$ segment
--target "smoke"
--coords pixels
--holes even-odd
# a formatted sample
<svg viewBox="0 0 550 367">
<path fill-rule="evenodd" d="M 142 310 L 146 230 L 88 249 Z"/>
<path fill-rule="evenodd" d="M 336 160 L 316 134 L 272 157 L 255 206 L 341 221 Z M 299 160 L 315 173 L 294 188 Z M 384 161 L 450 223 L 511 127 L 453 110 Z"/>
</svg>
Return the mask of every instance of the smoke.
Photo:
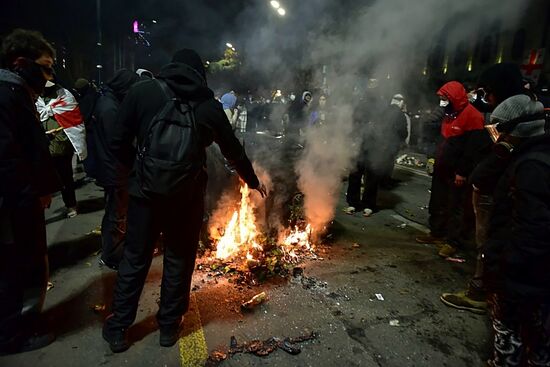
<svg viewBox="0 0 550 367">
<path fill-rule="evenodd" d="M 354 130 L 353 117 L 354 104 L 353 91 L 366 89 L 366 79 L 377 78 L 381 84 L 376 93 L 383 104 L 388 105 L 392 94 L 401 93 L 407 96 L 418 91 L 418 85 L 431 54 L 434 65 L 442 62 L 458 69 L 467 67 L 451 60 L 449 56 L 463 51 L 464 60 L 471 59 L 485 37 L 493 37 L 491 55 L 496 59 L 498 40 L 497 33 L 512 30 L 528 3 L 511 0 L 424 0 L 418 1 L 400 0 L 346 1 L 314 0 L 288 4 L 286 20 L 276 16 L 261 17 L 257 15 L 270 10 L 268 2 L 263 2 L 242 12 L 240 21 L 245 25 L 239 42 L 244 45 L 249 67 L 259 69 L 285 86 L 295 80 L 296 71 L 311 69 L 316 71 L 310 89 L 321 88 L 320 70 L 324 64 L 328 67 L 328 87 L 332 104 L 331 116 L 325 125 L 305 130 L 305 148 L 295 167 L 300 190 L 305 194 L 305 213 L 308 220 L 316 229 L 322 228 L 333 218 L 341 187 L 342 177 L 354 164 L 357 153 L 356 137 L 363 133 Z"/>
</svg>

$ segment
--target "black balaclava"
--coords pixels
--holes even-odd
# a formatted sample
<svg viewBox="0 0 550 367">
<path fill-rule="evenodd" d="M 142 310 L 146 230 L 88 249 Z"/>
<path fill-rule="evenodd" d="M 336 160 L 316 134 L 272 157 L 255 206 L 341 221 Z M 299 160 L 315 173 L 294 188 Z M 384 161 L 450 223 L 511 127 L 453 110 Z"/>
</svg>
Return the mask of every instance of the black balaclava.
<svg viewBox="0 0 550 367">
<path fill-rule="evenodd" d="M 41 95 L 44 91 L 46 79 L 40 66 L 34 60 L 27 58 L 18 58 L 12 69 L 12 71 L 19 75 L 20 77 L 24 79 L 27 84 L 37 95 Z"/>
</svg>

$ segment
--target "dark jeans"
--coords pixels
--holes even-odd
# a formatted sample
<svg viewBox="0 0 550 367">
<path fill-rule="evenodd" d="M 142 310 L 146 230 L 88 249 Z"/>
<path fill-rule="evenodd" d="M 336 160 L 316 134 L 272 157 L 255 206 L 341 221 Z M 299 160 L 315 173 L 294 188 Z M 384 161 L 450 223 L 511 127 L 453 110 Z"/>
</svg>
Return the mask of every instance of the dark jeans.
<svg viewBox="0 0 550 367">
<path fill-rule="evenodd" d="M 362 163 L 358 163 L 354 171 L 350 173 L 348 178 L 347 201 L 350 206 L 354 207 L 358 211 L 367 208 L 374 210 L 377 210 L 377 196 L 380 183 L 386 173 L 376 172 L 367 165 Z M 362 196 L 361 193 L 361 182 L 363 177 L 365 177 L 365 186 Z"/>
<path fill-rule="evenodd" d="M 429 224 L 432 235 L 436 237 L 444 237 L 450 245 L 459 247 L 464 225 L 464 203 L 471 191 L 467 185 L 457 187 L 450 178 L 434 173 L 432 178 L 431 191 L 429 206 Z"/>
<path fill-rule="evenodd" d="M 109 266 L 118 268 L 123 252 L 123 247 L 126 235 L 126 225 L 128 205 L 128 192 L 127 187 L 109 186 L 104 188 L 105 195 L 105 212 L 102 221 L 102 252 L 101 259 Z"/>
<path fill-rule="evenodd" d="M 491 366 L 497 367 L 520 366 L 530 367 L 550 365 L 550 304 L 544 304 L 534 301 L 513 301 L 493 293 L 489 298 L 492 322 L 494 330 L 494 348 Z"/>
<path fill-rule="evenodd" d="M 64 156 L 59 156 L 53 157 L 53 161 L 57 172 L 60 178 L 63 185 L 63 189 L 61 190 L 63 202 L 64 202 L 65 206 L 69 208 L 76 207 L 77 203 L 75 191 L 75 185 L 73 177 L 72 160 L 72 155 L 68 155 Z"/>
<path fill-rule="evenodd" d="M 48 265 L 44 211 L 37 197 L 32 202 L 13 208 L 0 208 L 0 351 L 16 341 L 15 339 L 29 332 L 31 327 L 36 327 L 35 322 L 43 307 L 48 279 Z"/>
<path fill-rule="evenodd" d="M 473 295 L 479 295 L 481 299 L 484 295 L 485 291 L 482 278 L 483 274 L 482 249 L 488 237 L 489 222 L 493 204 L 493 199 L 491 195 L 485 195 L 474 189 L 472 195 L 472 202 L 475 215 L 476 227 L 476 242 L 477 256 L 475 273 L 469 285 L 469 292 Z"/>
<path fill-rule="evenodd" d="M 164 238 L 164 246 L 163 273 L 161 285 L 161 297 L 157 320 L 160 327 L 170 327 L 179 322 L 182 316 L 188 309 L 191 284 L 204 208 L 204 195 L 205 183 L 194 182 L 181 196 L 152 200 L 130 196 L 128 209 L 127 232 L 122 261 L 120 263 L 114 293 L 112 309 L 113 315 L 105 321 L 105 330 L 112 333 L 129 327 L 135 320 L 138 304 L 151 263 L 155 244 L 162 231 Z"/>
</svg>

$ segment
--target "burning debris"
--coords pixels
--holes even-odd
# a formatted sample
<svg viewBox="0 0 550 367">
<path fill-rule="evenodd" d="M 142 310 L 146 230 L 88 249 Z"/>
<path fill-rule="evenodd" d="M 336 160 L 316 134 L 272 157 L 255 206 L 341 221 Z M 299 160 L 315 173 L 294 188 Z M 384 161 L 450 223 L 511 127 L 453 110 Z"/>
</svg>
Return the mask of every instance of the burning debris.
<svg viewBox="0 0 550 367">
<path fill-rule="evenodd" d="M 258 209 L 250 196 L 251 192 L 247 185 L 243 185 L 240 190 L 241 196 L 240 201 L 233 211 L 228 211 L 226 205 L 215 213 L 210 226 L 209 233 L 212 251 L 205 253 L 202 266 L 222 274 L 235 273 L 239 274 L 241 282 L 251 282 L 255 278 L 261 280 L 276 275 L 286 276 L 295 264 L 306 258 L 316 258 L 315 247 L 311 242 L 313 229 L 296 215 L 295 228 L 286 228 L 278 232 L 263 230 L 259 226 L 256 216 Z"/>
<path fill-rule="evenodd" d="M 256 340 L 239 344 L 234 336 L 231 337 L 229 350 L 217 350 L 211 353 L 206 363 L 206 367 L 214 367 L 219 365 L 223 361 L 238 353 L 250 353 L 259 356 L 266 356 L 278 349 L 281 349 L 292 355 L 296 355 L 302 352 L 297 344 L 317 338 L 317 335 L 314 331 L 308 334 L 294 338 L 284 338 L 272 337 L 264 341 Z"/>
</svg>

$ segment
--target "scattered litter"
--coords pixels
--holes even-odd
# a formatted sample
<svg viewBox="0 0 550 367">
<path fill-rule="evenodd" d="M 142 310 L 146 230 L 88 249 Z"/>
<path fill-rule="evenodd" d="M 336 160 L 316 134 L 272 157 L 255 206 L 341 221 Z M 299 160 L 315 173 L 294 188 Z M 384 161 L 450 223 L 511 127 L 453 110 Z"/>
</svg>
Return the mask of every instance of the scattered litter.
<svg viewBox="0 0 550 367">
<path fill-rule="evenodd" d="M 297 344 L 317 338 L 317 335 L 314 331 L 308 334 L 294 338 L 284 338 L 272 337 L 264 341 L 257 340 L 253 340 L 249 342 L 238 343 L 234 336 L 231 337 L 230 342 L 230 346 L 228 350 L 216 350 L 211 353 L 205 365 L 207 367 L 214 367 L 219 365 L 223 361 L 238 353 L 249 353 L 258 356 L 266 356 L 278 349 L 280 349 L 292 355 L 296 355 L 301 353 L 301 349 Z"/>
<path fill-rule="evenodd" d="M 356 243 L 353 243 L 352 246 L 354 248 L 360 248 L 360 244 Z"/>
<path fill-rule="evenodd" d="M 54 286 L 54 284 L 52 282 L 48 281 L 47 284 L 47 291 L 51 290 Z"/>
<path fill-rule="evenodd" d="M 447 257 L 446 260 L 451 262 L 460 263 L 464 263 L 467 261 L 463 258 L 449 257 Z"/>
<path fill-rule="evenodd" d="M 85 265 L 89 267 L 93 266 L 92 265 L 92 263 L 90 262 L 86 262 Z"/>
<path fill-rule="evenodd" d="M 384 301 L 384 296 L 383 298 L 382 294 L 377 293 L 376 295 L 375 293 L 376 298 L 381 301 Z"/>
<path fill-rule="evenodd" d="M 406 228 L 407 224 L 405 223 L 401 223 L 403 224 L 397 225 L 398 228 L 403 228 L 401 229 Z"/>
<path fill-rule="evenodd" d="M 242 304 L 240 308 L 244 311 L 247 310 L 251 310 L 255 308 L 257 306 L 263 303 L 267 300 L 267 295 L 265 292 L 261 292 L 253 297 L 248 301 Z"/>
<path fill-rule="evenodd" d="M 97 304 L 91 307 L 91 309 L 96 313 L 100 313 L 104 311 L 105 311 L 106 307 L 105 304 Z"/>
<path fill-rule="evenodd" d="M 415 167 L 422 168 L 426 166 L 426 163 L 422 162 L 417 158 L 406 154 L 403 154 L 396 159 L 396 163 L 400 165 L 410 166 Z"/>
<path fill-rule="evenodd" d="M 292 273 L 293 273 L 293 277 L 298 277 L 303 276 L 304 271 L 303 268 L 299 267 L 294 267 Z"/>
<path fill-rule="evenodd" d="M 88 234 L 88 235 L 92 235 L 99 236 L 101 235 L 101 226 L 99 226 L 91 230 Z"/>
<path fill-rule="evenodd" d="M 421 210 L 425 210 L 428 209 L 428 205 L 424 205 L 426 206 L 421 206 L 420 208 Z"/>
<path fill-rule="evenodd" d="M 399 320 L 395 319 L 391 320 L 389 322 L 390 327 L 391 326 L 400 326 Z"/>
</svg>

